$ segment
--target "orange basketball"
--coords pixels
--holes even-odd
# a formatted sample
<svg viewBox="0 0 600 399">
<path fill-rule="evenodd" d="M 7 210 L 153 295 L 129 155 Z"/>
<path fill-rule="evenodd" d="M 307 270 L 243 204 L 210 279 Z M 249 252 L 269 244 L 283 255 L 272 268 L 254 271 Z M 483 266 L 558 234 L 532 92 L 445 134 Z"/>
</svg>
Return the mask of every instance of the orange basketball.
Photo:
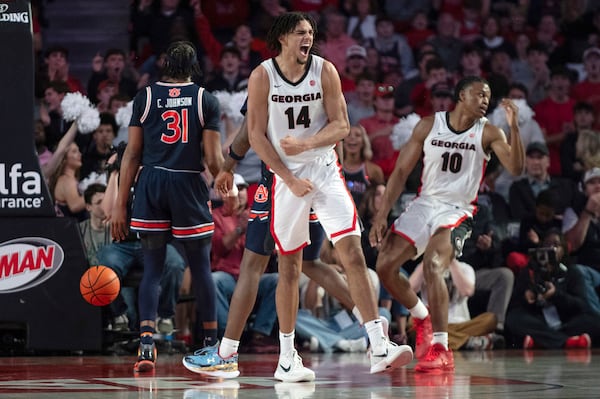
<svg viewBox="0 0 600 399">
<path fill-rule="evenodd" d="M 101 265 L 99 266 L 91 266 L 82 276 L 80 282 L 80 291 L 84 299 L 89 303 L 95 306 L 104 306 L 109 304 L 118 296 L 120 289 L 120 281 L 116 273 L 111 268 Z"/>
</svg>

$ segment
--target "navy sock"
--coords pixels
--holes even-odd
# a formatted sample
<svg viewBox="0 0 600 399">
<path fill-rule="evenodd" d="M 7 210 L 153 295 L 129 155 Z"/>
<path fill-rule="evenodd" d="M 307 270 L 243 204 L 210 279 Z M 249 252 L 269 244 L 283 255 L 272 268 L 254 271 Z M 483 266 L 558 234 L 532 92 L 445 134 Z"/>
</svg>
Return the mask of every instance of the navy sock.
<svg viewBox="0 0 600 399">
<path fill-rule="evenodd" d="M 216 321 L 216 300 L 215 287 L 210 268 L 210 255 L 211 243 L 210 239 L 205 239 L 201 240 L 187 241 L 183 243 L 192 275 L 192 282 L 196 299 L 197 323 L 197 331 L 201 333 L 204 323 Z M 216 343 L 216 328 L 212 334 L 209 330 L 204 329 L 204 337 L 208 337 Z M 201 338 L 198 342 L 202 342 L 202 334 L 197 336 Z"/>
<path fill-rule="evenodd" d="M 217 342 L 217 329 L 206 329 L 205 327 L 204 332 L 204 341 L 203 345 L 204 347 L 208 346 L 212 346 L 216 344 Z"/>
<path fill-rule="evenodd" d="M 155 332 L 153 327 L 147 325 L 143 325 L 145 326 L 140 327 L 140 342 L 143 344 L 149 345 L 153 343 L 153 333 Z"/>
</svg>

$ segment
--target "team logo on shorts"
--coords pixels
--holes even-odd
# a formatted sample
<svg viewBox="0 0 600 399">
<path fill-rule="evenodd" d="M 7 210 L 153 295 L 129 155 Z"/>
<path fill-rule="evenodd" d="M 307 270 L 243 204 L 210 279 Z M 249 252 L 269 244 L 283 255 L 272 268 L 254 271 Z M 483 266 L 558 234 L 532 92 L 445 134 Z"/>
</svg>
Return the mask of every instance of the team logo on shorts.
<svg viewBox="0 0 600 399">
<path fill-rule="evenodd" d="M 269 198 L 269 194 L 267 189 L 262 183 L 257 189 L 255 193 L 254 200 L 255 202 L 260 203 L 265 203 Z"/>
<path fill-rule="evenodd" d="M 178 88 L 170 88 L 169 91 L 169 96 L 172 97 L 176 97 L 180 96 L 181 90 Z"/>
</svg>

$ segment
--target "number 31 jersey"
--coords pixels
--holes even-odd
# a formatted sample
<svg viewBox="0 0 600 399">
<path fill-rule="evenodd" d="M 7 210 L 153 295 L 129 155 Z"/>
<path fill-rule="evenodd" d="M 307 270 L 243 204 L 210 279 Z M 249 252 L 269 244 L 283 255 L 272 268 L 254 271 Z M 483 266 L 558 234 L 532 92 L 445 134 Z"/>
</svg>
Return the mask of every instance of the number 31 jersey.
<svg viewBox="0 0 600 399">
<path fill-rule="evenodd" d="M 265 61 L 261 64 L 266 70 L 268 74 L 270 87 L 268 103 L 268 122 L 267 131 L 268 137 L 281 159 L 288 168 L 292 169 L 315 159 L 330 152 L 334 146 L 329 146 L 313 149 L 291 156 L 285 154 L 280 145 L 280 140 L 289 135 L 300 139 L 315 135 L 327 124 L 328 120 L 323 103 L 323 91 L 321 79 L 323 60 L 320 56 L 312 55 L 308 60 L 305 73 L 299 81 L 294 83 L 286 79 L 281 72 L 274 58 Z"/>
<path fill-rule="evenodd" d="M 444 202 L 463 207 L 467 207 L 475 203 L 487 163 L 491 157 L 484 150 L 482 144 L 483 130 L 488 118 L 483 117 L 475 121 L 474 125 L 468 129 L 460 132 L 452 129 L 448 124 L 449 112 L 437 112 L 434 117 L 434 122 L 431 130 L 424 143 L 423 172 L 422 185 L 418 195 L 425 197 L 434 197 Z"/>
<path fill-rule="evenodd" d="M 218 99 L 194 83 L 177 83 L 157 82 L 138 92 L 134 100 L 132 116 L 129 126 L 138 126 L 143 128 L 143 158 L 141 162 L 143 166 L 154 166 L 176 171 L 187 171 L 198 172 L 204 170 L 202 152 L 202 133 L 203 129 L 219 131 L 219 125 L 220 113 Z"/>
</svg>

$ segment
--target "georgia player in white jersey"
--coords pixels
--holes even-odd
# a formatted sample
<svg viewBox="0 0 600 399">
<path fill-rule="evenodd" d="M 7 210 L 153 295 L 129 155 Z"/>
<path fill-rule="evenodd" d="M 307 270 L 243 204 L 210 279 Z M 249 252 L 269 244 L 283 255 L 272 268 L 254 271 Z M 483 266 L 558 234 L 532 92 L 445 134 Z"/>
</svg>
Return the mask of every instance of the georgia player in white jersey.
<svg viewBox="0 0 600 399">
<path fill-rule="evenodd" d="M 501 129 L 487 123 L 485 116 L 491 95 L 488 83 L 480 77 L 466 77 L 458 83 L 455 92 L 456 107 L 453 111 L 437 113 L 422 119 L 415 127 L 412 136 L 402 149 L 394 170 L 389 179 L 382 203 L 370 232 L 371 245 L 380 247 L 376 268 L 381 281 L 391 295 L 410 310 L 417 328 L 416 372 L 449 371 L 454 369 L 453 353 L 448 348 L 447 322 L 448 314 L 448 293 L 442 275 L 462 249 L 462 243 L 470 233 L 470 224 L 475 208 L 474 203 L 491 151 L 495 153 L 502 165 L 513 175 L 522 173 L 524 154 L 518 127 L 518 108 L 509 100 L 502 100 L 500 105 L 505 109 L 510 130 L 510 145 Z M 395 222 L 388 232 L 386 218 L 396 200 L 403 190 L 408 175 L 422 155 L 424 163 L 421 189 L 418 196 Z M 423 254 L 424 273 L 431 315 L 421 309 L 419 300 L 406 279 L 399 272 L 399 268 L 408 260 Z"/>
<path fill-rule="evenodd" d="M 351 295 L 364 320 L 372 346 L 371 374 L 406 364 L 412 360 L 412 349 L 408 346 L 395 346 L 384 336 L 375 298 L 368 276 L 360 241 L 360 230 L 354 205 L 345 185 L 333 146 L 350 133 L 345 101 L 341 89 L 339 74 L 331 63 L 310 53 L 316 27 L 314 20 L 305 13 L 289 12 L 276 17 L 267 37 L 267 44 L 279 54 L 255 68 L 249 79 L 247 120 L 250 143 L 258 155 L 275 172 L 272 195 L 271 230 L 279 251 L 279 276 L 276 301 L 280 330 L 280 356 L 275 378 L 286 382 L 314 380 L 314 372 L 304 367 L 294 347 L 294 330 L 298 306 L 298 279 L 301 271 L 302 255 L 301 249 L 309 242 L 308 220 L 310 208 L 314 209 L 328 237 L 334 244 L 345 267 Z"/>
</svg>

